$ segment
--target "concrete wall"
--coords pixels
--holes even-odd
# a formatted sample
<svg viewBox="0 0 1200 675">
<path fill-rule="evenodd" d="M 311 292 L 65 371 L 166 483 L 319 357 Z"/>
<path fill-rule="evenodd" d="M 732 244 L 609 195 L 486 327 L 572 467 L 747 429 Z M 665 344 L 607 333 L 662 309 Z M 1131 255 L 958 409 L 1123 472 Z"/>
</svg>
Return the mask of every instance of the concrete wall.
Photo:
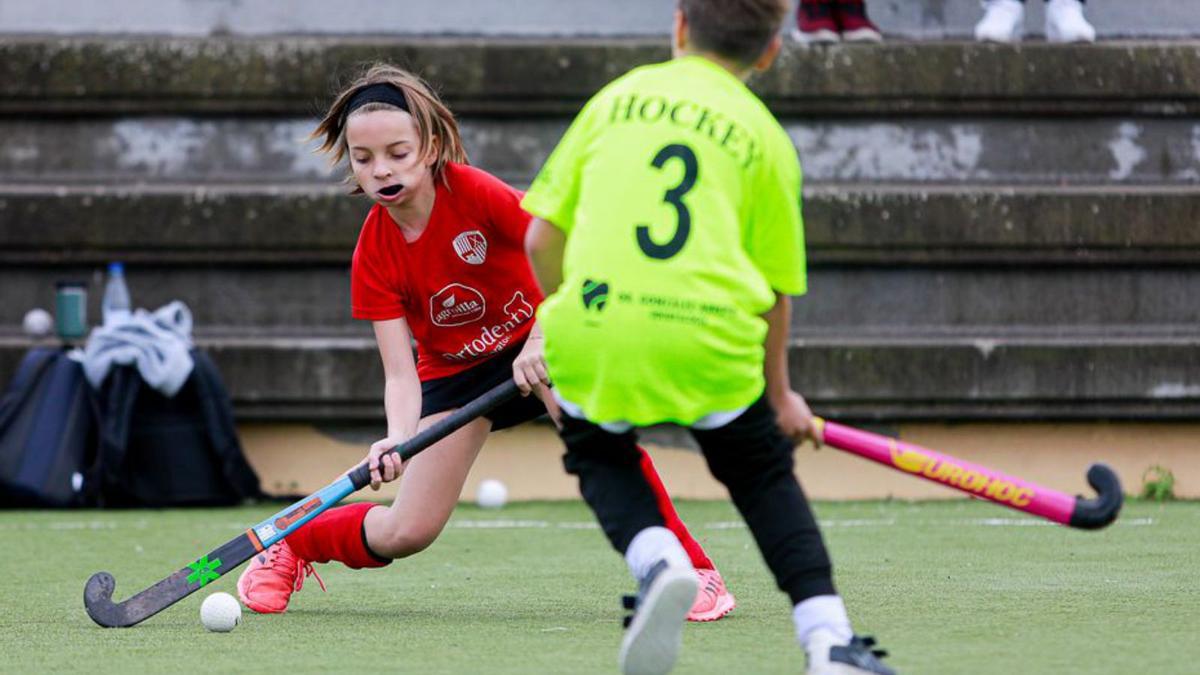
<svg viewBox="0 0 1200 675">
<path fill-rule="evenodd" d="M 1092 494 L 1085 480 L 1086 469 L 1092 462 L 1103 461 L 1116 471 L 1127 494 L 1139 494 L 1146 469 L 1159 464 L 1174 472 L 1176 496 L 1200 499 L 1200 455 L 1195 447 L 1200 425 L 1148 423 L 1041 423 L 1037 424 L 901 424 L 876 431 L 1071 494 Z M 309 494 L 361 459 L 369 442 L 378 439 L 370 433 L 322 430 L 306 425 L 244 424 L 240 430 L 250 462 L 264 479 L 263 488 L 271 494 Z M 577 480 L 561 468 L 562 443 L 548 424 L 531 424 L 493 434 L 473 467 L 460 497 L 471 501 L 480 480 L 494 477 L 506 483 L 512 499 L 578 499 Z M 962 493 L 834 449 L 815 451 L 807 445 L 796 449 L 796 473 L 808 494 L 814 499 L 929 499 L 962 498 Z M 676 498 L 725 499 L 728 493 L 710 475 L 701 456 L 674 443 L 672 438 L 651 434 L 647 444 L 668 489 Z M 364 492 L 357 496 L 367 499 L 390 499 L 397 484 L 388 484 L 378 493 Z M 997 507 L 995 517 L 1004 519 L 1009 513 Z"/>
</svg>

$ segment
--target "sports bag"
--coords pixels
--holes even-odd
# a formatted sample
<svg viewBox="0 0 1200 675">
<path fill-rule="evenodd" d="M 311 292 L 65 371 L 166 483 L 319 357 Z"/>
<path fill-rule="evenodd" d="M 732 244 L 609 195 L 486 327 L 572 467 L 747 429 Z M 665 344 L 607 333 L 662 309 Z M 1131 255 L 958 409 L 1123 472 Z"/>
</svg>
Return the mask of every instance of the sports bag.
<svg viewBox="0 0 1200 675">
<path fill-rule="evenodd" d="M 92 390 L 85 380 L 81 366 L 60 348 L 32 348 L 23 358 L 12 381 L 0 400 L 0 507 L 74 507 L 95 505 L 98 493 L 97 466 L 98 448 L 97 404 Z"/>
<path fill-rule="evenodd" d="M 176 396 L 168 398 L 144 383 L 135 366 L 115 366 L 101 386 L 102 416 L 101 450 L 102 482 L 101 504 L 105 506 L 147 506 L 151 507 L 232 505 L 263 496 L 256 473 L 246 460 L 236 433 L 230 400 L 215 365 L 203 351 L 193 348 L 194 369 Z"/>
</svg>

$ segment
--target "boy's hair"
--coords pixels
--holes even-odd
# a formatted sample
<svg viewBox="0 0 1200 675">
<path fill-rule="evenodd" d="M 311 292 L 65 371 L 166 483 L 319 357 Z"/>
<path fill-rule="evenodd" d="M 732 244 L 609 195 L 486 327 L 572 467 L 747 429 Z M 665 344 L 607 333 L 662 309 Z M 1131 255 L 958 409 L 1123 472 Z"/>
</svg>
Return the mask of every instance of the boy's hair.
<svg viewBox="0 0 1200 675">
<path fill-rule="evenodd" d="M 699 50 L 712 52 L 746 65 L 751 64 L 763 53 L 779 30 L 790 9 L 790 0 L 679 0 L 679 8 L 687 19 L 689 38 Z"/>
<path fill-rule="evenodd" d="M 323 141 L 317 151 L 331 154 L 331 163 L 337 165 L 346 155 L 348 150 L 346 140 L 347 109 L 354 95 L 366 86 L 385 83 L 395 86 L 404 94 L 409 112 L 414 119 L 418 131 L 419 153 L 436 152 L 436 157 L 431 169 L 435 180 L 444 180 L 444 168 L 450 162 L 466 164 L 468 160 L 461 139 L 457 123 L 452 113 L 427 83 L 415 74 L 387 63 L 377 63 L 370 66 L 338 95 L 310 137 Z M 381 110 L 401 110 L 397 106 L 381 102 L 371 102 L 354 109 L 351 115 Z M 354 183 L 352 174 L 346 182 Z M 353 193 L 362 192 L 357 186 Z M 436 147 L 430 140 L 437 139 Z"/>
</svg>

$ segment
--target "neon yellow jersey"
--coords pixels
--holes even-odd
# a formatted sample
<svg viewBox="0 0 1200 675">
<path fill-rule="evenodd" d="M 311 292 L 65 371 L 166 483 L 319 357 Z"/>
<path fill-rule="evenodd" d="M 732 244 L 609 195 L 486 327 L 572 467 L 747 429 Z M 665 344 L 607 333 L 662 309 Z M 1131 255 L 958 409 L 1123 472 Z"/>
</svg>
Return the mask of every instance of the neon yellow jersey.
<svg viewBox="0 0 1200 675">
<path fill-rule="evenodd" d="M 800 168 L 792 142 L 764 104 L 737 78 L 706 58 L 687 57 L 635 69 L 606 87 L 588 102 L 552 153 L 521 204 L 528 211 L 553 223 L 567 234 L 562 286 L 539 307 L 538 318 L 546 337 L 546 358 L 555 387 L 593 422 L 626 421 L 641 426 L 668 421 L 688 425 L 706 414 L 749 406 L 764 390 L 764 342 L 768 326 L 761 316 L 774 305 L 774 290 L 795 295 L 807 290 L 800 202 Z"/>
</svg>

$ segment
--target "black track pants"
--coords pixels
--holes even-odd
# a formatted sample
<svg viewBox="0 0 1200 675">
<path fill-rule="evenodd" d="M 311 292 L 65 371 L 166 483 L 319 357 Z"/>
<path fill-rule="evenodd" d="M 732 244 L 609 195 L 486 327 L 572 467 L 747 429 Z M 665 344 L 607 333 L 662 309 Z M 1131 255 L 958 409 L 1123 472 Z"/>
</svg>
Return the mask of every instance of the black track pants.
<svg viewBox="0 0 1200 675">
<path fill-rule="evenodd" d="M 745 520 L 779 586 L 796 603 L 817 595 L 835 594 L 829 558 L 805 495 L 793 474 L 793 446 L 776 425 L 774 412 L 763 396 L 733 422 L 712 430 L 690 430 L 703 452 L 712 474 L 727 487 L 734 503 Z M 635 432 L 613 434 L 590 422 L 564 415 L 561 435 L 567 448 L 563 461 L 567 471 L 579 477 L 581 491 L 616 551 L 624 553 L 635 535 L 647 527 L 664 525 L 653 494 L 640 472 Z"/>
</svg>

